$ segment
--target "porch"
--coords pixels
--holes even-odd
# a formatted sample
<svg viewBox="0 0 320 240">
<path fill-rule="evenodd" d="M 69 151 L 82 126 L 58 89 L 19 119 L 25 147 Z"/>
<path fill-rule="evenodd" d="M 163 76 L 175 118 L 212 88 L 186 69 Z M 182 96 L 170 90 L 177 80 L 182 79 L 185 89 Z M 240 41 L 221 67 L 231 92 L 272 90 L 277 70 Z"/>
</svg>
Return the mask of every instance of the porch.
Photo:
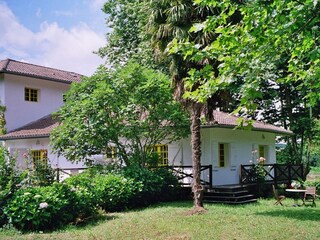
<svg viewBox="0 0 320 240">
<path fill-rule="evenodd" d="M 236 183 L 236 185 L 254 185 L 260 183 L 262 175 L 263 177 L 263 184 L 273 184 L 275 185 L 283 183 L 288 184 L 294 180 L 298 180 L 299 178 L 303 178 L 303 164 L 263 164 L 256 165 L 250 164 L 252 165 L 240 165 L 240 170 L 239 183 Z M 172 170 L 177 176 L 179 181 L 184 188 L 192 185 L 193 177 L 192 166 L 169 166 L 168 168 Z M 210 188 L 216 186 L 213 180 L 213 165 L 202 165 L 200 169 L 201 180 L 201 184 L 206 188 Z M 259 174 L 256 169 L 257 165 L 259 168 Z"/>
<path fill-rule="evenodd" d="M 274 185 L 282 183 L 286 184 L 290 184 L 292 180 L 297 180 L 303 177 L 303 165 L 301 164 L 296 165 L 288 164 L 266 164 L 264 165 L 240 165 L 240 176 L 238 184 L 216 185 L 213 182 L 213 176 L 212 165 L 202 165 L 200 169 L 201 183 L 204 187 L 203 201 L 211 203 L 240 204 L 256 202 L 258 197 L 261 196 L 261 190 L 266 190 L 262 194 L 266 194 L 268 189 L 271 190 L 271 185 L 274 184 Z M 171 166 L 170 168 L 175 172 L 182 186 L 191 191 L 191 186 L 193 179 L 192 166 Z M 259 171 L 257 173 L 257 166 Z M 261 178 L 262 175 L 263 181 Z"/>
</svg>

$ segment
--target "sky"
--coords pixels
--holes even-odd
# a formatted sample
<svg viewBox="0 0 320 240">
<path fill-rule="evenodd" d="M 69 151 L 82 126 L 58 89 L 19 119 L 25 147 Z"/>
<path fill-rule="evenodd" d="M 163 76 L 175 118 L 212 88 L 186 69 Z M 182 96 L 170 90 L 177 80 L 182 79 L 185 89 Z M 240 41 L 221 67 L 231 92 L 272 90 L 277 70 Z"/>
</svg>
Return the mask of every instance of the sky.
<svg viewBox="0 0 320 240">
<path fill-rule="evenodd" d="M 102 12 L 101 8 L 106 0 L 0 0 L 0 60 L 8 58 L 16 60 L 49 67 L 75 72 L 89 76 L 93 74 L 100 64 L 105 62 L 98 55 L 93 53 L 106 44 L 105 34 L 109 31 L 105 23 L 106 14 Z"/>
</svg>

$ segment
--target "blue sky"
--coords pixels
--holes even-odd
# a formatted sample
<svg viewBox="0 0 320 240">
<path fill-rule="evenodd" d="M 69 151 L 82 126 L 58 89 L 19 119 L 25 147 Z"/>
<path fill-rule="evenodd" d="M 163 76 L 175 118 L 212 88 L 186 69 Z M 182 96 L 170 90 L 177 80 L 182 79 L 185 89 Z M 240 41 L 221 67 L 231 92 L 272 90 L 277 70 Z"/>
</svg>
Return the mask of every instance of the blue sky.
<svg viewBox="0 0 320 240">
<path fill-rule="evenodd" d="M 105 22 L 106 15 L 101 10 L 103 3 L 107 0 L 0 0 L 0 27 L 1 31 L 0 44 L 0 59 L 4 59 L 8 58 L 65 70 L 72 71 L 87 75 L 93 74 L 97 67 L 105 61 L 93 53 L 106 44 L 105 34 L 111 29 L 107 29 Z"/>
</svg>

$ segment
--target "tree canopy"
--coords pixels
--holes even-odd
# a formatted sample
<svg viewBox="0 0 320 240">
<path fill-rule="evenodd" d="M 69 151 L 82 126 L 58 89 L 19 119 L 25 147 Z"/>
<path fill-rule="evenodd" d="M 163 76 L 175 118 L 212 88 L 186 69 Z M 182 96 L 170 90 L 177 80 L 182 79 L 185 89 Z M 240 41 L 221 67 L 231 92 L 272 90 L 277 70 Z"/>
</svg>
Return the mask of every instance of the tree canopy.
<svg viewBox="0 0 320 240">
<path fill-rule="evenodd" d="M 307 138 L 312 138 L 312 117 L 319 117 L 320 85 L 318 83 L 320 69 L 319 28 L 320 18 L 318 1 L 290 1 L 286 0 L 264 1 L 232 1 L 196 0 L 195 3 L 203 7 L 216 7 L 221 10 L 219 16 L 210 16 L 203 22 L 194 24 L 190 31 L 194 32 L 202 31 L 216 34 L 216 39 L 204 48 L 189 39 L 174 40 L 170 51 L 175 54 L 179 53 L 186 59 L 196 62 L 212 59 L 218 60 L 217 72 L 212 71 L 208 65 L 200 69 L 194 68 L 189 71 L 189 75 L 185 80 L 189 85 L 190 90 L 186 92 L 186 96 L 201 101 L 206 100 L 215 89 L 232 84 L 238 83 L 238 93 L 232 92 L 232 98 L 238 98 L 238 107 L 237 112 L 241 112 L 249 116 L 254 116 L 257 112 L 271 123 L 281 125 L 292 130 L 297 134 L 290 138 L 290 144 L 292 152 L 291 159 L 295 162 L 301 162 L 304 149 L 303 144 Z M 241 21 L 235 22 L 230 20 L 235 13 L 239 13 Z M 202 83 L 203 88 L 195 92 L 193 86 Z"/>
<path fill-rule="evenodd" d="M 188 117 L 181 109 L 180 104 L 173 100 L 170 82 L 167 76 L 157 71 L 147 69 L 134 62 L 129 62 L 124 66 L 115 70 L 99 69 L 96 74 L 89 78 L 84 79 L 81 83 L 72 85 L 66 97 L 67 101 L 57 114 L 61 123 L 51 134 L 52 145 L 55 151 L 65 156 L 72 161 L 90 160 L 92 155 L 106 153 L 108 147 L 115 146 L 119 158 L 123 160 L 129 166 L 133 160 L 144 166 L 150 156 L 150 147 L 156 144 L 172 142 L 182 137 L 187 136 L 189 127 Z"/>
</svg>

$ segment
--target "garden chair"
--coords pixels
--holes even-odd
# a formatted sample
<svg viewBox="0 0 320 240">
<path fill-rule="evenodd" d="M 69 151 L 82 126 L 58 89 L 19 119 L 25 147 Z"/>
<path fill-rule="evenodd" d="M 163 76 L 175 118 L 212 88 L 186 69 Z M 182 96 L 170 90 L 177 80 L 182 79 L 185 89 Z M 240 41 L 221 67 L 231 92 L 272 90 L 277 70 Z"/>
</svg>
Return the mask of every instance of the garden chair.
<svg viewBox="0 0 320 240">
<path fill-rule="evenodd" d="M 316 193 L 316 187 L 306 187 L 306 191 L 304 195 L 303 202 L 305 206 L 306 201 L 307 202 L 312 202 L 312 205 L 315 206 L 316 206 L 316 205 L 315 201 L 317 196 L 318 196 Z"/>
<path fill-rule="evenodd" d="M 278 195 L 277 189 L 276 189 L 274 185 L 272 185 L 274 197 L 275 197 L 276 201 L 274 204 L 275 205 L 281 204 L 279 205 L 283 206 L 282 202 L 285 198 L 285 196 L 283 195 Z"/>
</svg>

